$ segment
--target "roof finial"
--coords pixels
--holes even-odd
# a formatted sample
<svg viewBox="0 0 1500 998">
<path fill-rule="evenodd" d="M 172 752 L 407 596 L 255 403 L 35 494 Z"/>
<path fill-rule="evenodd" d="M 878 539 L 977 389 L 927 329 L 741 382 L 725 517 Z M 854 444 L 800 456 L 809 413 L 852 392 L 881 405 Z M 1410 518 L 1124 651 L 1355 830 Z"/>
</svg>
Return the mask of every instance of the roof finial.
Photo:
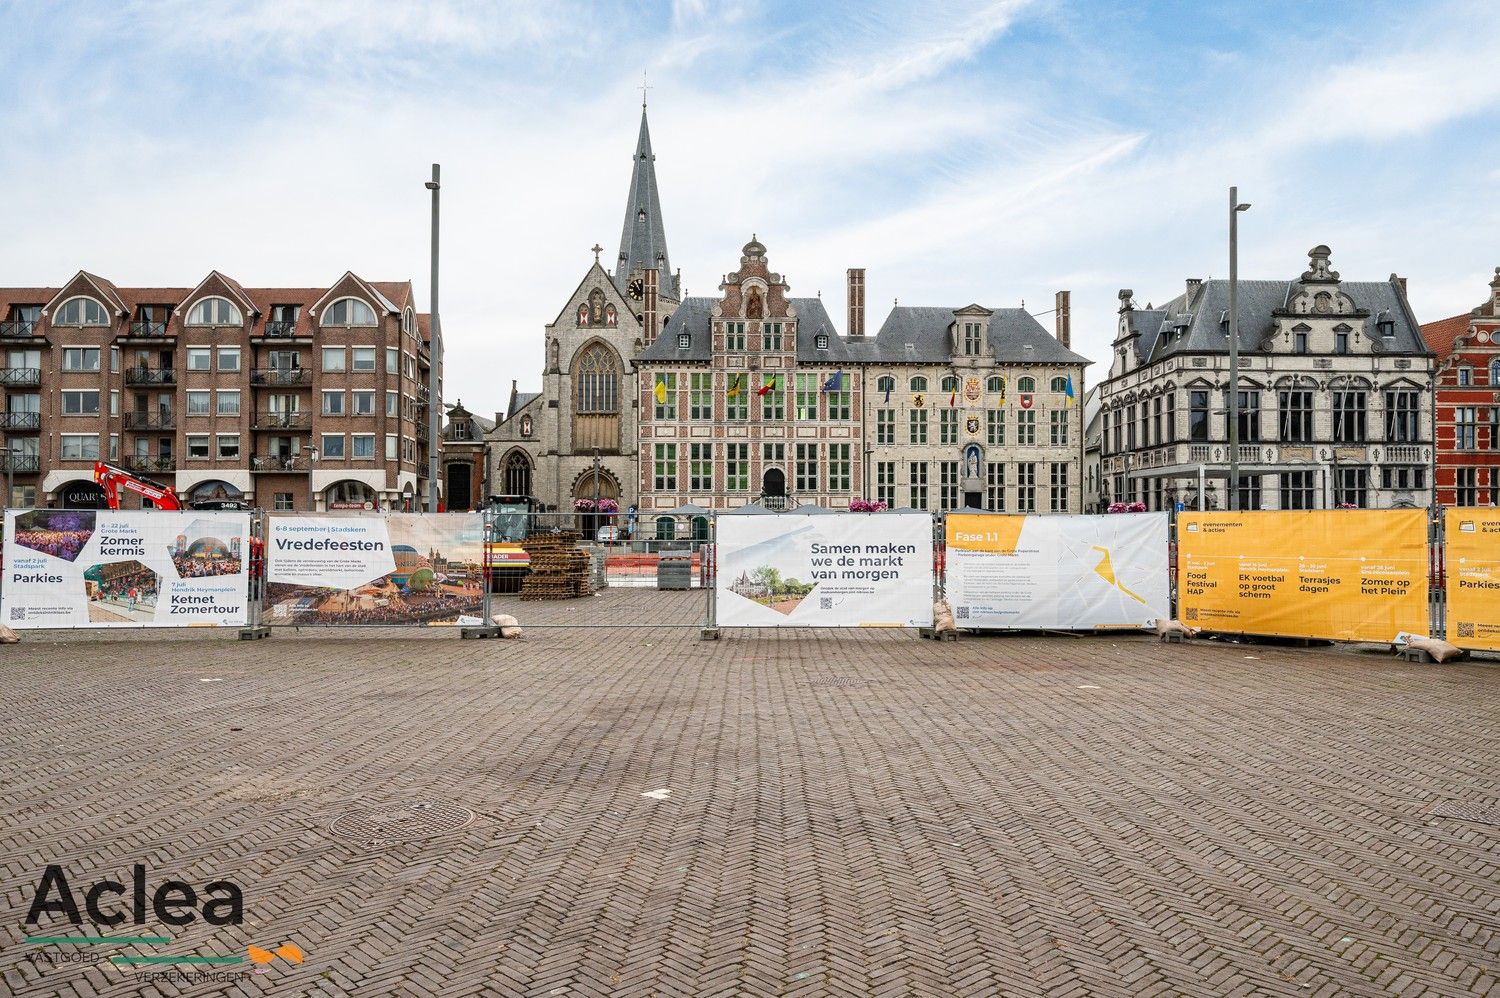
<svg viewBox="0 0 1500 998">
<path fill-rule="evenodd" d="M 647 106 L 647 91 L 652 88 L 647 85 L 647 76 L 646 71 L 643 70 L 642 97 L 642 102 L 643 112 Z"/>
<path fill-rule="evenodd" d="M 594 253 L 596 266 L 599 262 L 599 258 L 602 251 L 602 246 L 597 243 L 591 247 L 592 252 Z"/>
</svg>

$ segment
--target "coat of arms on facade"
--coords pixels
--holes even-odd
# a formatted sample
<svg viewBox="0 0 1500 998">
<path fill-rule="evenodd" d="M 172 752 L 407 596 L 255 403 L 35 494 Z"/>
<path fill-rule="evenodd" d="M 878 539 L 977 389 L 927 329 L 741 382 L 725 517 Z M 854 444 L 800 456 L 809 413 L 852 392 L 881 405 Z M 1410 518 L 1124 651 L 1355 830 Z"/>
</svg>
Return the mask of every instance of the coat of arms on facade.
<svg viewBox="0 0 1500 998">
<path fill-rule="evenodd" d="M 977 378 L 967 378 L 964 384 L 964 395 L 966 399 L 971 402 L 977 402 L 981 396 L 981 381 Z"/>
</svg>

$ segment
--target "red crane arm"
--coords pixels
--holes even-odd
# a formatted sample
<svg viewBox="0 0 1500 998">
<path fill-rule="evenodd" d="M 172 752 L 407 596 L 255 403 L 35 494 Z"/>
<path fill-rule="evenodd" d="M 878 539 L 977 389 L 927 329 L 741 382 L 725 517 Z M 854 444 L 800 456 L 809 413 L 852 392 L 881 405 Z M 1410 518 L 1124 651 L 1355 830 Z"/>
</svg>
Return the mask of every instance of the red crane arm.
<svg viewBox="0 0 1500 998">
<path fill-rule="evenodd" d="M 102 462 L 95 462 L 94 477 L 103 490 L 110 509 L 119 509 L 119 493 L 121 489 L 137 494 L 150 501 L 159 509 L 181 510 L 183 506 L 175 491 L 166 485 L 136 476 L 124 469 Z"/>
</svg>

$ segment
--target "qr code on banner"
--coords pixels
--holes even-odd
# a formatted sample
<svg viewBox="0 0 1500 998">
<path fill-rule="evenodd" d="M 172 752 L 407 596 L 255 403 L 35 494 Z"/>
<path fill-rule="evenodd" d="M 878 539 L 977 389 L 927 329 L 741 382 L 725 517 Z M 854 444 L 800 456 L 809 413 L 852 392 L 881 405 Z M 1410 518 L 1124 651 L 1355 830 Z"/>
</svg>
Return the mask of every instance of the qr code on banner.
<svg viewBox="0 0 1500 998">
<path fill-rule="evenodd" d="M 958 619 L 968 619 L 970 607 L 965 606 L 960 606 L 956 608 L 956 615 Z"/>
<path fill-rule="evenodd" d="M 1190 621 L 1199 619 L 1199 612 L 1197 607 L 1187 607 L 1184 615 L 1185 619 Z"/>
<path fill-rule="evenodd" d="M 26 618 L 26 607 L 9 607 L 9 613 L 8 617 L 11 622 L 23 622 Z"/>
<path fill-rule="evenodd" d="M 1475 626 L 1473 622 L 1459 622 L 1457 625 L 1457 636 L 1460 638 L 1475 638 Z"/>
<path fill-rule="evenodd" d="M 826 597 L 820 597 L 820 610 L 832 610 L 834 606 L 833 598 L 824 596 Z"/>
</svg>

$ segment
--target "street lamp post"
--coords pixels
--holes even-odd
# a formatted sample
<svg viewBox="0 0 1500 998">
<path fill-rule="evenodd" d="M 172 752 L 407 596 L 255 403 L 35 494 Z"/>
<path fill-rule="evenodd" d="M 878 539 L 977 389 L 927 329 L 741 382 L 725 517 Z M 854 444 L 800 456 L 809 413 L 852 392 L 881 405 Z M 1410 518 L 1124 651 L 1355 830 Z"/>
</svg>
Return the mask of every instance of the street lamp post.
<svg viewBox="0 0 1500 998">
<path fill-rule="evenodd" d="M 863 497 L 868 502 L 871 498 L 870 472 L 871 464 L 871 458 L 875 449 L 871 446 L 865 446 L 864 451 L 863 482 Z"/>
<path fill-rule="evenodd" d="M 1237 305 L 1237 219 L 1239 213 L 1249 209 L 1249 203 L 1239 203 L 1236 186 L 1229 189 L 1229 323 L 1230 385 L 1228 405 L 1229 424 L 1228 429 L 1230 472 L 1229 509 L 1236 512 L 1239 508 L 1239 488 L 1238 419 L 1239 351 Z"/>
<path fill-rule="evenodd" d="M 428 441 L 429 445 L 428 470 L 428 513 L 437 513 L 439 504 L 438 493 L 440 423 L 443 411 L 440 390 L 440 369 L 442 354 L 439 307 L 439 228 L 440 164 L 433 163 L 430 181 L 424 185 L 431 193 L 430 308 L 431 343 L 429 357 Z"/>
</svg>

